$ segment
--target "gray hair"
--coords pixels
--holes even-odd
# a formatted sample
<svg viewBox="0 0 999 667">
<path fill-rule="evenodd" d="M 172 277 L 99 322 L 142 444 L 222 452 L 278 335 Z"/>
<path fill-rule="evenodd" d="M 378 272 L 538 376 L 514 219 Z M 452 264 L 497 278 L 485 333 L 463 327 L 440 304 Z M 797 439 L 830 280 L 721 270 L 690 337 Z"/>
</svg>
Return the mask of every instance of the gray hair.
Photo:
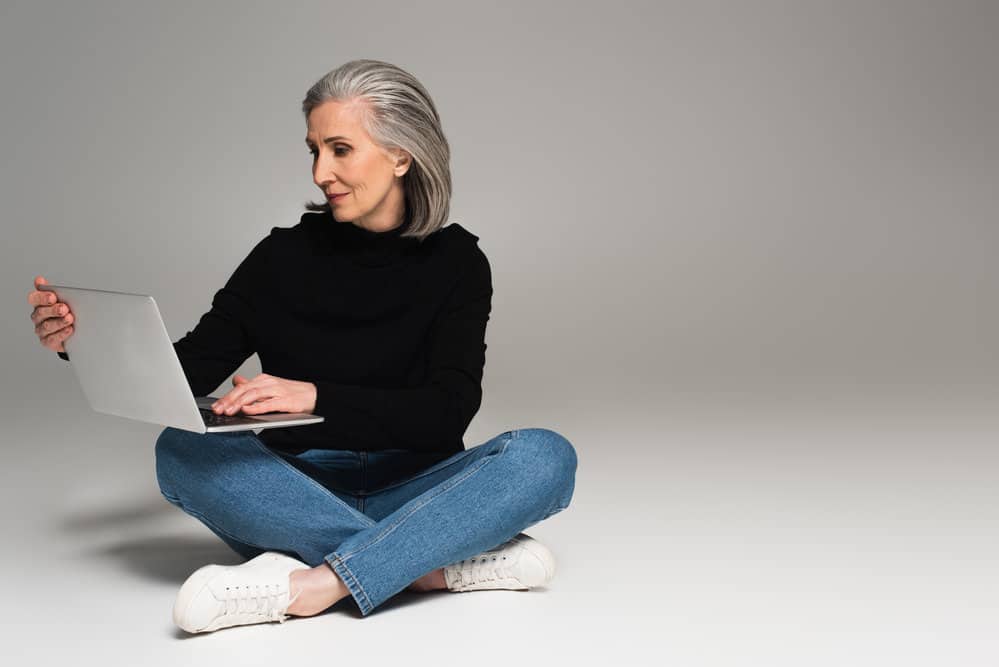
<svg viewBox="0 0 999 667">
<path fill-rule="evenodd" d="M 412 156 L 410 167 L 402 177 L 407 214 L 402 236 L 422 240 L 447 222 L 452 191 L 450 168 L 450 149 L 442 129 L 438 113 L 428 92 L 414 76 L 393 64 L 372 59 L 359 59 L 347 62 L 326 74 L 309 89 L 302 103 L 302 111 L 306 118 L 317 105 L 330 100 L 342 102 L 357 100 L 362 103 L 361 125 L 376 144 L 383 149 L 401 148 Z M 308 202 L 304 206 L 311 211 L 331 211 L 330 203 Z"/>
</svg>

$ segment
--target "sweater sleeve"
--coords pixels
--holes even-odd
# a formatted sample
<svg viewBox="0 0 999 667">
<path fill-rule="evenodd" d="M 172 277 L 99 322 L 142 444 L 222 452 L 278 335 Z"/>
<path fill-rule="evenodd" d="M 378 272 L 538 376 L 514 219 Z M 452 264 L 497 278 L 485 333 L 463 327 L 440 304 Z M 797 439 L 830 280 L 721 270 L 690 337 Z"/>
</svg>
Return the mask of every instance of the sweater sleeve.
<svg viewBox="0 0 999 667">
<path fill-rule="evenodd" d="M 249 324 L 255 312 L 256 295 L 266 268 L 267 253 L 271 235 L 259 242 L 237 268 L 224 287 L 215 294 L 210 311 L 202 316 L 195 328 L 173 344 L 188 382 L 195 396 L 205 396 L 215 389 L 252 354 L 256 351 L 250 332 Z M 67 352 L 56 352 L 59 358 L 70 361 Z"/>
<path fill-rule="evenodd" d="M 480 406 L 482 395 L 481 385 L 485 362 L 485 333 L 491 309 L 492 286 L 490 265 L 484 253 L 476 245 L 468 263 L 441 311 L 429 337 L 428 365 L 425 385 L 416 387 L 391 389 L 316 381 L 317 397 L 313 413 L 325 417 L 326 423 L 341 431 L 345 439 L 366 443 L 392 443 L 387 447 L 419 451 L 438 451 L 451 447 L 459 447 L 464 433 Z"/>
<path fill-rule="evenodd" d="M 267 269 L 267 255 L 271 240 L 269 235 L 258 243 L 236 269 L 223 288 L 215 293 L 210 310 L 201 317 L 195 328 L 173 344 L 188 382 L 195 396 L 205 396 L 214 390 L 252 354 L 256 351 L 256 344 L 251 334 L 258 301 L 257 297 Z"/>
</svg>

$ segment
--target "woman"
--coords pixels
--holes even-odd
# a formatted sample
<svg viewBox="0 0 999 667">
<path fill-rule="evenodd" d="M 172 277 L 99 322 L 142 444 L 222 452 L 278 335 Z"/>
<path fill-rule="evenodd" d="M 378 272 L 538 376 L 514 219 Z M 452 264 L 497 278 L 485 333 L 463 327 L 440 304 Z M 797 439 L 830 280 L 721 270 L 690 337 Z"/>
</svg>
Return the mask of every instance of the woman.
<svg viewBox="0 0 999 667">
<path fill-rule="evenodd" d="M 310 203 L 298 226 L 273 229 L 241 263 L 195 328 L 173 345 L 195 396 L 207 395 L 255 352 L 265 372 L 250 380 L 236 374 L 233 388 L 213 406 L 219 419 L 236 413 L 301 412 L 325 416 L 323 424 L 206 435 L 166 427 L 156 442 L 156 470 L 163 497 L 201 521 L 248 561 L 236 567 L 208 565 L 195 571 L 178 591 L 173 620 L 191 633 L 320 613 L 350 595 L 364 617 L 399 591 L 525 589 L 548 583 L 555 569 L 551 551 L 520 531 L 566 508 L 572 498 L 577 459 L 573 445 L 556 432 L 538 427 L 508 431 L 467 450 L 461 438 L 479 407 L 492 291 L 490 266 L 474 235 L 455 223 L 445 227 L 451 194 L 450 153 L 434 103 L 423 86 L 408 72 L 382 61 L 353 60 L 330 72 L 309 89 L 303 104 L 314 181 L 328 199 L 325 204 Z M 64 344 L 73 332 L 73 314 L 50 293 L 36 289 L 46 281 L 40 275 L 29 299 L 41 344 L 68 360 Z"/>
</svg>

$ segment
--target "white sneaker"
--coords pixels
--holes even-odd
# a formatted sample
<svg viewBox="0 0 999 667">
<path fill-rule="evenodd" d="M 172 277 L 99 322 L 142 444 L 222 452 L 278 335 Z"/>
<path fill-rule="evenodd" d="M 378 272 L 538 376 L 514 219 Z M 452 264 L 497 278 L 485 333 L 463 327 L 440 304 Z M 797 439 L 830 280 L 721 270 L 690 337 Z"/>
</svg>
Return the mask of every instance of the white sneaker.
<svg viewBox="0 0 999 667">
<path fill-rule="evenodd" d="M 232 626 L 274 621 L 284 623 L 287 609 L 294 600 L 290 598 L 290 573 L 297 570 L 310 568 L 307 564 L 277 552 L 266 552 L 238 566 L 207 565 L 195 571 L 180 588 L 173 610 L 173 619 L 177 626 L 190 633 L 208 632 Z"/>
<path fill-rule="evenodd" d="M 522 532 L 506 543 L 468 559 L 443 567 L 446 584 L 449 590 L 457 592 L 492 589 L 503 589 L 524 590 L 548 583 L 554 575 L 555 565 L 554 554 L 544 545 Z"/>
</svg>

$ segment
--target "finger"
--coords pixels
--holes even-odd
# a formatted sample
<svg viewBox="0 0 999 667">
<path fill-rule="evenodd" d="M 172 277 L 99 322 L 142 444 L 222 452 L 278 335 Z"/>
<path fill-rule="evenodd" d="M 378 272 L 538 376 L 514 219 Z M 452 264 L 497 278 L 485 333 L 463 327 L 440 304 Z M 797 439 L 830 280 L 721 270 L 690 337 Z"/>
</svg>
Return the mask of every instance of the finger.
<svg viewBox="0 0 999 667">
<path fill-rule="evenodd" d="M 250 414 L 257 414 L 269 412 L 275 412 L 282 411 L 281 400 L 275 397 L 275 398 L 266 399 L 243 407 L 243 412 Z"/>
<path fill-rule="evenodd" d="M 243 403 L 247 402 L 245 397 L 248 392 L 256 389 L 258 385 L 248 381 L 248 383 L 241 384 L 232 390 L 224 397 L 218 401 L 218 408 L 217 412 L 224 412 L 232 415 Z"/>
<path fill-rule="evenodd" d="M 211 406 L 213 410 L 217 413 L 221 413 L 229 397 L 228 392 L 221 397 L 216 400 Z"/>
<path fill-rule="evenodd" d="M 35 276 L 35 290 L 28 295 L 28 303 L 34 306 L 45 302 L 43 301 L 38 301 L 44 297 L 52 296 L 52 292 L 45 292 L 39 289 L 40 286 L 49 284 L 47 280 L 45 280 L 45 276 Z"/>
<path fill-rule="evenodd" d="M 242 393 L 235 401 L 227 405 L 226 410 L 226 414 L 233 414 L 248 405 L 260 400 L 264 400 L 271 397 L 264 393 L 261 389 L 255 388 Z"/>
<path fill-rule="evenodd" d="M 37 324 L 51 317 L 61 317 L 69 313 L 69 309 L 68 305 L 61 303 L 57 303 L 51 306 L 36 306 L 31 315 L 32 321 Z"/>
<path fill-rule="evenodd" d="M 37 290 L 29 293 L 28 298 L 29 304 L 34 306 L 54 304 L 57 300 L 57 296 L 55 293 L 51 292 Z"/>
<path fill-rule="evenodd" d="M 60 329 L 73 322 L 75 318 L 72 313 L 66 313 L 68 314 L 58 317 L 53 317 L 43 320 L 39 326 L 46 334 Z"/>
<path fill-rule="evenodd" d="M 60 344 L 74 332 L 74 326 L 68 326 L 44 337 L 42 339 L 43 344 L 47 347 L 52 347 L 55 345 Z"/>
<path fill-rule="evenodd" d="M 65 327 L 73 322 L 73 314 L 70 313 L 62 317 L 46 319 L 40 324 L 35 327 L 37 335 L 42 336 L 46 336 Z"/>
<path fill-rule="evenodd" d="M 212 404 L 217 413 L 226 412 L 229 407 L 242 405 L 243 401 L 240 399 L 246 391 L 260 387 L 264 388 L 274 386 L 273 377 L 265 374 L 260 374 L 254 378 L 238 385 L 215 404 Z"/>
<path fill-rule="evenodd" d="M 263 389 L 266 395 L 267 391 L 273 388 L 275 384 L 272 376 L 261 374 L 250 380 L 238 384 L 227 396 L 223 405 L 223 409 L 226 409 L 239 406 L 249 402 L 243 398 L 246 392 L 256 389 Z"/>
</svg>

